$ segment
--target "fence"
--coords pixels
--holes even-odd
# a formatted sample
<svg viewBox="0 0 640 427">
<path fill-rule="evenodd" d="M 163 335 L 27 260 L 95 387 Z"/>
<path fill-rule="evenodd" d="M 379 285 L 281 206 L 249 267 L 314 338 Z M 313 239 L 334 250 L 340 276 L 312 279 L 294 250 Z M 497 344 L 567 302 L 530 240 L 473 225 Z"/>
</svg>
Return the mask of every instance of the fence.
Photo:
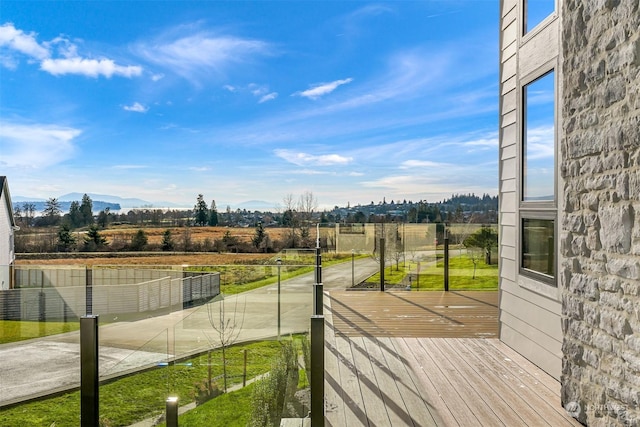
<svg viewBox="0 0 640 427">
<path fill-rule="evenodd" d="M 220 273 L 185 273 L 167 270 L 123 269 L 86 270 L 82 269 L 37 269 L 21 268 L 16 273 L 16 289 L 0 291 L 0 320 L 66 320 L 80 317 L 89 311 L 102 314 L 142 313 L 174 307 L 181 308 L 220 294 Z M 141 282 L 135 282 L 142 278 L 152 278 Z M 87 303 L 92 305 L 88 311 Z"/>
</svg>

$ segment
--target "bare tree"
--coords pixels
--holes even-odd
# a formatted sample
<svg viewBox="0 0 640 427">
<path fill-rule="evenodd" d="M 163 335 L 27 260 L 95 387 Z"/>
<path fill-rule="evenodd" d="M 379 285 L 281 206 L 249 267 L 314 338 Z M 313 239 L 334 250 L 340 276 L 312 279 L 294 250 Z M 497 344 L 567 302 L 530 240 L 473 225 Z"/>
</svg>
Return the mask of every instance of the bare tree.
<svg viewBox="0 0 640 427">
<path fill-rule="evenodd" d="M 243 304 L 241 313 L 238 306 L 239 298 L 235 298 L 234 309 L 228 314 L 226 310 L 224 294 L 219 299 L 215 299 L 206 304 L 208 317 L 209 322 L 215 332 L 212 338 L 205 332 L 211 346 L 217 343 L 221 347 L 222 353 L 224 391 L 227 392 L 227 368 L 226 349 L 236 342 L 243 327 L 246 305 L 247 304 Z M 208 357 L 209 361 L 208 378 L 208 385 L 210 391 L 211 389 L 211 350 L 209 350 Z M 241 316 L 239 322 L 237 316 Z"/>
<path fill-rule="evenodd" d="M 318 204 L 317 200 L 311 191 L 306 191 L 299 197 L 298 206 L 298 210 L 300 233 L 303 246 L 309 247 L 313 246 L 313 240 L 310 235 L 310 228 L 313 218 L 313 214 L 318 208 Z"/>
</svg>

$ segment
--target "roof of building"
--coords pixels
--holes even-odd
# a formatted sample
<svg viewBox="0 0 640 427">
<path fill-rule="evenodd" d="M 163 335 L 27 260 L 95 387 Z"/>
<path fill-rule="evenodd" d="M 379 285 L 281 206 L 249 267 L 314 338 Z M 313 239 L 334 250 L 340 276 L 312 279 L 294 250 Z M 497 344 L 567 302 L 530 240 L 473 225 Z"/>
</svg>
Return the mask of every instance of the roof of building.
<svg viewBox="0 0 640 427">
<path fill-rule="evenodd" d="M 0 176 L 0 200 L 4 199 L 7 205 L 8 215 L 10 220 L 11 226 L 16 226 L 12 204 L 9 190 L 8 183 L 6 176 Z"/>
</svg>

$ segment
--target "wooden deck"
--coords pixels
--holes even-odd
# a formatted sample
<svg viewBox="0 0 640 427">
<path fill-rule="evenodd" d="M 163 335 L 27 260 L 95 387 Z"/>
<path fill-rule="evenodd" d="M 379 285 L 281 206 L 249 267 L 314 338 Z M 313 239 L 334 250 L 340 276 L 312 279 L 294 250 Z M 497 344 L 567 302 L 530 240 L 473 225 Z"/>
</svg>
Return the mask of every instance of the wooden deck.
<svg viewBox="0 0 640 427">
<path fill-rule="evenodd" d="M 560 407 L 560 384 L 497 339 L 497 292 L 384 292 L 332 292 L 325 292 L 325 421 L 328 426 L 581 426 Z"/>
</svg>

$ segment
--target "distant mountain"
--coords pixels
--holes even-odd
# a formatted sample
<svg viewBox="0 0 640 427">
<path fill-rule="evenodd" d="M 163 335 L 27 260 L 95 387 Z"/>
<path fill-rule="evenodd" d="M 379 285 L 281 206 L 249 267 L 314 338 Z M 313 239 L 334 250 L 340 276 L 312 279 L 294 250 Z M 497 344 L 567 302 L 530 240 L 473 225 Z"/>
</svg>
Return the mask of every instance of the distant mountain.
<svg viewBox="0 0 640 427">
<path fill-rule="evenodd" d="M 91 193 L 86 193 L 93 201 L 101 201 L 119 204 L 122 208 L 131 207 L 151 206 L 153 203 L 145 200 L 134 198 L 123 198 L 116 196 Z M 85 193 L 69 193 L 58 197 L 58 200 L 62 202 L 65 201 L 81 201 Z"/>
</svg>

